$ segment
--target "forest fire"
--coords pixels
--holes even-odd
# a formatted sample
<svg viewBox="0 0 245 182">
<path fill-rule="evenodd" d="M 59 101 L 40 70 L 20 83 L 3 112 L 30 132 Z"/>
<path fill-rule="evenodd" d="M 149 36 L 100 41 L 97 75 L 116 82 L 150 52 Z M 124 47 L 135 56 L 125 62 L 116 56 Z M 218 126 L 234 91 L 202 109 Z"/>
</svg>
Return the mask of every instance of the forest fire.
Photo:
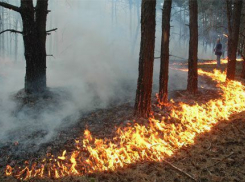
<svg viewBox="0 0 245 182">
<path fill-rule="evenodd" d="M 245 115 L 245 36 L 241 35 L 245 27 L 244 1 L 240 0 L 210 3 L 210 1 L 187 0 L 164 0 L 160 3 L 156 0 L 124 0 L 102 1 L 52 0 L 0 0 L 0 89 L 0 181 L 106 181 L 105 177 L 112 181 L 189 181 L 185 178 L 195 181 L 243 181 L 245 177 L 244 149 Z M 152 101 L 152 94 L 158 87 L 158 96 Z M 174 98 L 168 102 L 169 95 Z M 199 79 L 200 74 L 204 79 Z"/>
<path fill-rule="evenodd" d="M 142 161 L 160 161 L 172 155 L 182 147 L 194 144 L 194 140 L 197 135 L 204 132 L 210 131 L 213 126 L 221 120 L 228 119 L 230 115 L 245 110 L 245 88 L 239 81 L 233 81 L 225 82 L 226 75 L 217 70 L 212 73 L 199 70 L 199 74 L 208 76 L 217 82 L 217 87 L 222 90 L 221 98 L 208 101 L 206 104 L 200 104 L 190 105 L 183 103 L 178 104 L 173 101 L 170 103 L 171 111 L 168 116 L 162 116 L 161 121 L 151 117 L 148 123 L 144 125 L 137 124 L 137 122 L 124 128 L 118 128 L 116 135 L 113 139 L 100 139 L 94 138 L 88 130 L 85 130 L 83 140 L 76 140 L 76 150 L 70 153 L 63 151 L 62 155 L 57 157 L 47 154 L 47 158 L 39 162 L 30 164 L 27 160 L 24 167 L 12 167 L 8 165 L 5 172 L 6 176 L 13 176 L 16 178 L 24 180 L 36 177 L 41 178 L 50 177 L 55 178 L 59 178 L 70 175 L 80 175 L 97 172 L 108 171 L 113 171 L 119 168 L 125 167 L 130 164 Z"/>
<path fill-rule="evenodd" d="M 217 64 L 217 61 L 215 60 L 211 60 L 213 61 L 207 61 L 203 63 L 198 63 L 198 65 L 212 65 Z M 225 59 L 221 59 L 221 64 L 227 64 L 228 63 L 228 59 L 227 58 Z M 238 63 L 239 62 L 243 61 L 243 60 L 241 57 L 240 59 L 236 59 Z"/>
</svg>

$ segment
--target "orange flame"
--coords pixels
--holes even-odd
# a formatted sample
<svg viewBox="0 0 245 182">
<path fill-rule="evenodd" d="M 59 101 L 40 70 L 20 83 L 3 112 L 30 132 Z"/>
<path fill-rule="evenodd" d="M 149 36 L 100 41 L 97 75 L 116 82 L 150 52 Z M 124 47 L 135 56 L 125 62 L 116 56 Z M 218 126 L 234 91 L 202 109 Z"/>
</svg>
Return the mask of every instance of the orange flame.
<svg viewBox="0 0 245 182">
<path fill-rule="evenodd" d="M 161 121 L 151 117 L 146 125 L 141 125 L 136 122 L 130 126 L 123 128 L 118 128 L 116 135 L 113 139 L 101 139 L 93 138 L 89 130 L 85 130 L 83 141 L 76 141 L 77 149 L 69 154 L 65 151 L 57 159 L 52 156 L 48 159 L 44 159 L 40 164 L 33 164 L 30 166 L 28 162 L 24 168 L 13 168 L 8 165 L 5 173 L 8 177 L 11 175 L 19 179 L 29 179 L 35 177 L 48 177 L 59 178 L 70 175 L 82 175 L 86 173 L 90 173 L 102 171 L 113 171 L 119 168 L 125 167 L 132 163 L 135 163 L 143 160 L 156 161 L 160 161 L 167 157 L 172 155 L 183 146 L 194 144 L 194 140 L 197 135 L 204 132 L 210 131 L 215 124 L 219 121 L 228 119 L 231 114 L 240 112 L 245 110 L 245 88 L 239 81 L 233 81 L 225 82 L 226 75 L 217 70 L 212 73 L 199 70 L 199 74 L 209 76 L 218 83 L 217 87 L 223 91 L 220 99 L 211 100 L 204 104 L 189 105 L 184 103 L 175 103 L 173 100 L 170 104 L 172 109 L 168 116 L 162 116 Z"/>
<path fill-rule="evenodd" d="M 223 34 L 224 36 L 228 38 L 229 36 L 227 34 Z"/>
<path fill-rule="evenodd" d="M 198 63 L 198 65 L 212 65 L 217 64 L 217 61 L 215 60 L 211 60 L 213 61 L 207 61 L 202 63 Z M 221 64 L 227 64 L 228 62 L 228 58 L 224 59 L 221 59 Z M 237 59 L 236 58 L 237 62 L 240 62 L 244 60 L 241 58 Z"/>
</svg>

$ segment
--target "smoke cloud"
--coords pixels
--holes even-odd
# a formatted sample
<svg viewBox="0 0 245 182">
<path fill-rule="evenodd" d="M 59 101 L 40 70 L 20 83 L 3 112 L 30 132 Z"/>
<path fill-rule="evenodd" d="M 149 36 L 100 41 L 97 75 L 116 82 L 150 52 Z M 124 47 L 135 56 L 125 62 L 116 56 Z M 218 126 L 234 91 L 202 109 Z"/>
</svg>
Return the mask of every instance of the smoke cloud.
<svg viewBox="0 0 245 182">
<path fill-rule="evenodd" d="M 47 54 L 53 55 L 53 57 L 48 57 L 47 64 L 47 78 L 48 86 L 55 95 L 48 103 L 49 98 L 41 100 L 31 107 L 30 104 L 22 107 L 13 100 L 15 94 L 24 86 L 25 66 L 25 62 L 23 56 L 23 44 L 22 37 L 19 36 L 18 60 L 14 60 L 13 53 L 0 58 L 0 142 L 13 142 L 17 141 L 24 144 L 34 144 L 37 146 L 52 139 L 61 126 L 64 127 L 75 123 L 82 114 L 98 108 L 105 108 L 109 106 L 126 102 L 134 103 L 138 72 L 138 61 L 140 38 L 140 0 L 136 0 L 131 6 L 126 0 L 118 2 L 105 0 L 101 1 L 95 0 L 52 0 L 49 4 L 49 8 L 51 12 L 48 17 L 47 27 L 50 29 L 58 27 L 58 31 L 48 36 L 47 47 Z M 178 29 L 179 23 L 173 19 L 171 32 L 171 44 L 170 48 L 171 54 L 186 59 L 188 55 L 188 41 L 180 41 L 178 36 L 174 34 Z M 186 73 L 181 73 L 176 71 L 170 70 L 170 90 L 186 89 Z M 156 29 L 156 56 L 159 56 L 161 37 L 161 24 L 159 18 L 161 10 L 158 6 L 158 23 Z M 160 65 L 159 60 L 155 60 L 154 83 L 154 88 L 153 92 L 156 93 L 158 88 L 159 69 Z"/>
</svg>

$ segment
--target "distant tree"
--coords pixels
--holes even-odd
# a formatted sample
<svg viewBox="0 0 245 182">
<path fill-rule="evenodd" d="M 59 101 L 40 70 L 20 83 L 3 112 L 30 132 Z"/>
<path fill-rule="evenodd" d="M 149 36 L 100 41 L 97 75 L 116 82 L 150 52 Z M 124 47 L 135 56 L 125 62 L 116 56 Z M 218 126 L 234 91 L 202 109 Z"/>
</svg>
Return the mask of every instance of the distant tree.
<svg viewBox="0 0 245 182">
<path fill-rule="evenodd" d="M 188 67 L 188 76 L 187 91 L 188 91 L 193 94 L 195 94 L 198 90 L 198 74 L 197 70 L 198 48 L 198 5 L 197 0 L 189 0 L 190 21 L 189 25 L 190 31 L 190 33 L 189 50 Z"/>
<path fill-rule="evenodd" d="M 226 5 L 225 0 L 213 0 L 209 1 L 201 0 L 197 0 L 198 8 L 198 26 L 199 30 L 198 33 L 199 37 L 198 38 L 199 42 L 202 41 L 204 48 L 205 49 L 206 49 L 210 46 L 215 46 L 211 44 L 214 44 L 216 41 L 218 36 L 222 39 L 222 35 L 223 33 L 227 34 L 227 20 L 226 13 L 225 8 L 226 10 Z M 188 1 L 190 0 L 174 0 L 173 2 L 176 7 L 173 16 L 177 16 L 180 30 L 180 39 L 184 40 L 190 37 L 186 31 L 187 29 L 188 31 L 186 24 L 186 17 L 187 17 L 189 13 L 188 8 Z"/>
<path fill-rule="evenodd" d="M 243 3 L 242 14 L 241 18 L 240 33 L 239 41 L 240 45 L 240 52 L 243 59 L 242 65 L 241 78 L 245 79 L 245 32 L 244 34 L 245 30 L 245 3 Z"/>
<path fill-rule="evenodd" d="M 18 59 L 18 55 L 17 57 L 18 53 L 18 35 L 16 32 L 15 37 L 15 42 L 14 51 L 15 61 L 19 60 Z M 20 19 L 19 16 L 16 16 L 16 18 L 14 22 L 14 25 L 15 29 L 18 29 L 20 23 Z"/>
<path fill-rule="evenodd" d="M 227 20 L 226 13 L 225 8 L 226 10 L 226 4 L 224 0 L 216 0 L 208 1 L 198 0 L 198 4 L 199 24 L 199 42 L 202 38 L 203 42 L 210 44 L 215 44 L 218 36 L 222 39 L 222 34 L 225 33 L 227 34 Z"/>
<path fill-rule="evenodd" d="M 48 33 L 57 29 L 46 31 L 46 27 L 47 15 L 49 11 L 48 8 L 48 0 L 37 0 L 36 6 L 33 5 L 33 0 L 21 0 L 21 6 L 19 7 L 6 3 L 2 1 L 0 2 L 0 6 L 14 11 L 20 13 L 22 18 L 23 26 L 23 31 L 21 31 L 10 29 L 5 30 L 0 33 L 9 32 L 22 34 L 23 36 L 25 52 L 26 65 L 25 88 L 26 93 L 43 93 L 46 89 L 46 39 Z"/>
<path fill-rule="evenodd" d="M 149 117 L 151 110 L 151 95 L 152 91 L 153 73 L 154 52 L 155 42 L 155 28 L 156 22 L 155 18 L 156 10 L 155 11 L 156 5 L 156 0 L 142 0 L 141 13 L 141 42 L 140 46 L 139 69 L 139 73 L 137 86 L 135 106 L 135 112 L 134 112 L 136 116 L 145 117 Z"/>
<path fill-rule="evenodd" d="M 241 0 L 233 0 L 235 1 L 230 0 L 226 0 L 227 8 L 228 29 L 229 34 L 228 41 L 228 59 L 227 72 L 226 79 L 229 80 L 234 80 L 235 76 L 236 66 L 236 56 L 238 44 L 240 27 L 241 12 L 242 8 L 243 1 Z"/>
<path fill-rule="evenodd" d="M 241 78 L 245 79 L 245 56 L 243 53 L 242 56 L 243 60 L 242 65 Z"/>
<path fill-rule="evenodd" d="M 4 17 L 5 13 L 4 10 L 1 6 L 0 9 L 0 32 L 4 30 L 5 26 L 4 28 L 4 21 L 5 15 Z M 3 59 L 4 57 L 4 52 L 5 46 L 4 41 L 5 43 L 5 38 L 6 37 L 2 36 L 0 38 L 0 55 Z"/>
<path fill-rule="evenodd" d="M 161 103 L 167 103 L 168 101 L 168 87 L 169 67 L 169 48 L 170 28 L 170 22 L 171 12 L 172 0 L 165 0 L 164 3 L 162 15 L 162 33 L 161 52 L 161 60 L 160 71 L 159 95 L 159 99 Z"/>
</svg>

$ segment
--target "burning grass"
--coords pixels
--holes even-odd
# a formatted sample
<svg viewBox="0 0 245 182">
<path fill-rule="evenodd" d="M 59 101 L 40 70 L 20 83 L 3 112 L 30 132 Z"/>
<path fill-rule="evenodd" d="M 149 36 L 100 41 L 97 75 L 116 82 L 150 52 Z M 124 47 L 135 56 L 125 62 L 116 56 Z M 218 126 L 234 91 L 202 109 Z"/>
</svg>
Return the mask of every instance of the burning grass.
<svg viewBox="0 0 245 182">
<path fill-rule="evenodd" d="M 208 60 L 210 61 L 199 62 L 198 65 L 216 65 L 217 63 L 217 61 L 215 60 Z M 223 65 L 228 63 L 228 60 L 226 59 L 221 59 L 221 64 L 223 64 Z M 237 62 L 241 62 L 244 60 L 242 59 L 237 59 Z"/>
<path fill-rule="evenodd" d="M 240 82 L 236 81 L 225 82 L 225 74 L 217 70 L 213 73 L 203 71 L 199 69 L 199 74 L 208 76 L 217 82 L 217 88 L 222 90 L 221 98 L 208 101 L 207 103 L 190 105 L 182 103 L 175 103 L 173 100 L 168 107 L 171 107 L 170 112 L 159 119 L 152 117 L 145 124 L 138 124 L 137 121 L 126 127 L 122 128 L 118 128 L 116 135 L 113 139 L 98 139 L 93 137 L 87 129 L 84 133 L 84 140 L 76 140 L 76 150 L 69 153 L 65 151 L 58 157 L 48 154 L 46 158 L 41 161 L 34 163 L 30 163 L 26 160 L 25 167 L 12 167 L 8 165 L 6 168 L 6 175 L 20 179 L 41 178 L 60 178 L 68 176 L 77 176 L 84 175 L 106 171 L 115 171 L 132 165 L 133 164 L 145 161 L 150 161 L 161 162 L 177 153 L 182 148 L 195 144 L 195 138 L 202 133 L 208 132 L 221 120 L 227 120 L 232 114 L 241 112 L 245 110 L 245 88 Z"/>
</svg>

